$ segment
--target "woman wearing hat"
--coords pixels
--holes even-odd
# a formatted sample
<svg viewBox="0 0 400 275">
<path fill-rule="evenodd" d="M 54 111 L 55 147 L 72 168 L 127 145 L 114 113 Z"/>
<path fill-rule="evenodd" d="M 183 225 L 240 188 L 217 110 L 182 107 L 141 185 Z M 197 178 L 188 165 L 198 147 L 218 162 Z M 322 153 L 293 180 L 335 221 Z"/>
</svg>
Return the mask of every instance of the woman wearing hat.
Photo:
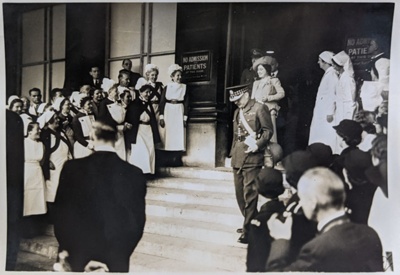
<svg viewBox="0 0 400 275">
<path fill-rule="evenodd" d="M 339 124 L 343 119 L 353 119 L 356 109 L 356 84 L 354 78 L 354 72 L 352 64 L 349 56 L 343 51 L 342 51 L 332 57 L 332 64 L 334 68 L 338 73 L 339 77 L 339 80 L 336 86 L 336 91 L 335 102 L 336 106 L 335 117 L 335 125 Z"/>
<path fill-rule="evenodd" d="M 117 130 L 117 139 L 115 143 L 115 149 L 118 155 L 122 160 L 126 160 L 126 149 L 124 135 L 124 131 L 127 125 L 125 121 L 126 110 L 118 98 L 119 98 L 118 89 L 118 84 L 114 84 L 108 91 L 108 97 L 104 99 L 100 102 L 99 109 L 99 114 L 98 119 L 108 123 L 116 126 Z M 127 88 L 123 91 L 130 91 Z"/>
<path fill-rule="evenodd" d="M 163 142 L 164 150 L 169 151 L 186 151 L 186 133 L 185 129 L 188 116 L 188 95 L 186 91 L 186 84 L 181 83 L 182 71 L 182 67 L 176 64 L 172 64 L 168 69 L 168 73 L 170 76 L 172 81 L 167 84 L 162 95 L 159 108 L 160 110 L 159 124 L 164 130 L 164 135 L 161 136 Z"/>
<path fill-rule="evenodd" d="M 145 76 L 139 79 L 135 87 L 136 90 L 139 90 L 141 86 L 145 85 L 146 84 L 150 85 L 153 87 L 153 91 L 149 99 L 151 103 L 155 113 L 158 124 L 159 122 L 159 106 L 162 92 L 164 88 L 164 86 L 162 82 L 158 82 L 157 80 L 159 73 L 159 69 L 156 65 L 152 64 L 147 64 L 145 67 L 145 73 L 144 71 Z M 158 131 L 159 129 L 160 135 L 163 131 L 163 127 L 159 127 Z"/>
<path fill-rule="evenodd" d="M 332 128 L 335 111 L 335 91 L 338 81 L 338 77 L 335 70 L 332 66 L 332 62 L 333 52 L 325 51 L 319 55 L 318 62 L 321 69 L 325 71 L 318 88 L 312 120 L 310 128 L 309 141 L 308 145 L 319 142 L 328 145 L 333 149 L 336 141 L 336 135 L 334 129 Z"/>
<path fill-rule="evenodd" d="M 155 174 L 155 144 L 160 142 L 157 123 L 154 111 L 150 102 L 150 98 L 152 90 L 152 86 L 146 84 L 141 87 L 139 91 L 139 95 L 128 107 L 125 120 L 130 125 L 125 135 L 126 143 L 130 145 L 131 151 L 128 162 L 142 169 L 143 173 L 148 174 Z"/>
<path fill-rule="evenodd" d="M 279 104 L 279 100 L 285 96 L 285 92 L 281 85 L 279 79 L 271 76 L 271 67 L 272 57 L 268 56 L 265 56 L 255 61 L 253 65 L 253 69 L 257 71 L 259 79 L 254 82 L 251 97 L 253 99 L 268 106 L 270 112 L 273 125 L 274 131 L 273 135 L 270 141 L 277 143 L 276 123 L 276 119 L 280 108 Z"/>
<path fill-rule="evenodd" d="M 72 127 L 72 123 L 73 117 L 71 114 L 71 102 L 68 98 L 62 97 L 63 98 L 58 98 L 54 101 L 53 106 L 54 110 L 56 113 L 58 117 L 59 121 L 59 127 L 58 125 L 59 130 L 60 130 L 64 131 L 71 145 L 75 143 L 74 137 L 74 133 Z"/>
<path fill-rule="evenodd" d="M 44 155 L 44 146 L 40 139 L 40 131 L 39 123 L 32 122 L 28 125 L 27 130 L 28 135 L 25 139 L 24 143 L 25 153 L 24 180 L 24 205 L 23 216 L 38 215 L 47 213 L 47 210 L 45 196 L 45 181 L 40 163 Z"/>
<path fill-rule="evenodd" d="M 54 202 L 58 186 L 60 174 L 64 164 L 68 160 L 73 158 L 72 151 L 72 144 L 70 143 L 66 134 L 60 126 L 60 120 L 58 115 L 53 111 L 46 111 L 42 116 L 38 118 L 39 123 L 43 126 L 40 137 L 45 147 L 43 165 L 43 172 L 46 183 L 45 190 L 46 200 L 49 204 Z"/>
</svg>

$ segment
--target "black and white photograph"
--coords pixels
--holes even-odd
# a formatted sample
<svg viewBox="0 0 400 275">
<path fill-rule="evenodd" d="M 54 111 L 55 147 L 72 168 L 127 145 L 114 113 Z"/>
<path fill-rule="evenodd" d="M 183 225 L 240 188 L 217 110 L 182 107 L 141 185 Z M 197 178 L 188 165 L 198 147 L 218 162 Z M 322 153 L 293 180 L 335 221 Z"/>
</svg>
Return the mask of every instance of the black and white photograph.
<svg viewBox="0 0 400 275">
<path fill-rule="evenodd" d="M 195 273 L 308 272 L 353 273 L 386 272 L 396 274 L 400 269 L 399 209 L 397 180 L 399 176 L 400 148 L 397 141 L 400 136 L 399 95 L 400 79 L 400 13 L 397 1 L 258 1 L 254 2 L 210 1 L 145 2 L 131 1 L 1 1 L 0 92 L 1 159 L 0 174 L 0 273 L 22 272 Z"/>
</svg>

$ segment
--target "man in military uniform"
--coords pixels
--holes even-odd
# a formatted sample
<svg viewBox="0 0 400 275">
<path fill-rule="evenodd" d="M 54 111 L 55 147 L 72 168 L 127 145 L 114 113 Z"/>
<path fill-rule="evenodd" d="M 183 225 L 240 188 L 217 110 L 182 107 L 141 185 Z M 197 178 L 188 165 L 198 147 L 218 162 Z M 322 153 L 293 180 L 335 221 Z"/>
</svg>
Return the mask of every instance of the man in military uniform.
<svg viewBox="0 0 400 275">
<path fill-rule="evenodd" d="M 231 163 L 233 170 L 236 197 L 240 210 L 244 217 L 243 228 L 237 230 L 241 235 L 237 242 L 248 243 L 248 229 L 251 221 L 257 214 L 257 208 L 258 194 L 254 185 L 255 179 L 263 166 L 264 150 L 268 143 L 273 133 L 273 128 L 269 110 L 267 106 L 259 103 L 250 97 L 248 84 L 234 87 L 228 88 L 230 93 L 230 101 L 235 103 L 239 107 L 234 111 L 233 122 L 234 137 L 231 152 L 232 159 Z"/>
</svg>

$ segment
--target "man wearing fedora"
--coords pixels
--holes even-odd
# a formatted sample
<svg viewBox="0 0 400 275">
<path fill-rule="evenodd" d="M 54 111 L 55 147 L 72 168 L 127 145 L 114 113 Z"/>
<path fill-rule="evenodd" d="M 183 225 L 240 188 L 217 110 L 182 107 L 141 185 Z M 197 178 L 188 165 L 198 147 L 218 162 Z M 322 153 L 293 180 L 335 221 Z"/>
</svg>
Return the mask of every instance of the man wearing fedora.
<svg viewBox="0 0 400 275">
<path fill-rule="evenodd" d="M 270 113 L 267 106 L 257 102 L 253 99 L 250 99 L 249 89 L 248 85 L 241 85 L 228 88 L 230 95 L 230 101 L 235 103 L 239 107 L 234 111 L 233 122 L 233 141 L 230 155 L 232 156 L 231 164 L 233 168 L 234 179 L 236 198 L 241 212 L 244 217 L 243 227 L 237 230 L 241 235 L 237 242 L 244 243 L 248 243 L 248 231 L 251 220 L 257 215 L 257 207 L 258 193 L 254 185 L 255 179 L 259 173 L 264 162 L 264 150 L 273 134 L 273 128 Z"/>
</svg>

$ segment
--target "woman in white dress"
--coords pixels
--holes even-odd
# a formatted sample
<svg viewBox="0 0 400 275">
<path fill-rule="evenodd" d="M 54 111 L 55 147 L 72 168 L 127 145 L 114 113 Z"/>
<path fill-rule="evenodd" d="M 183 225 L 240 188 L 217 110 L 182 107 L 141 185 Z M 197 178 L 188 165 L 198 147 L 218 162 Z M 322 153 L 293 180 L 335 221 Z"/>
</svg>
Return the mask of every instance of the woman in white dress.
<svg viewBox="0 0 400 275">
<path fill-rule="evenodd" d="M 90 139 L 90 133 L 92 129 L 92 124 L 95 120 L 93 113 L 93 103 L 90 97 L 85 97 L 81 99 L 80 104 L 81 108 L 78 113 L 74 116 L 72 121 L 72 125 L 74 136 L 75 141 L 73 150 L 75 158 L 82 158 L 88 156 L 93 153 L 94 147 L 93 143 Z"/>
<path fill-rule="evenodd" d="M 65 132 L 59 126 L 60 120 L 57 113 L 50 111 L 46 111 L 43 115 L 38 118 L 39 124 L 43 124 L 43 127 L 41 131 L 41 139 L 45 147 L 45 150 L 43 166 L 43 171 L 46 182 L 46 200 L 49 204 L 54 203 L 58 186 L 60 174 L 64 164 L 68 160 L 73 158 L 72 153 L 72 147 Z M 49 210 L 51 213 L 51 207 L 48 203 Z"/>
<path fill-rule="evenodd" d="M 139 78 L 135 87 L 136 90 L 139 90 L 143 85 L 147 84 L 152 86 L 153 87 L 153 91 L 149 99 L 151 103 L 154 110 L 156 117 L 158 123 L 159 121 L 159 117 L 160 113 L 159 110 L 159 106 L 163 89 L 164 89 L 164 86 L 162 82 L 157 81 L 159 73 L 159 67 L 153 64 L 147 64 L 145 67 L 144 77 Z M 162 135 L 163 137 L 164 128 L 160 127 L 160 124 L 158 129 L 161 137 Z M 162 147 L 162 143 L 158 143 L 157 149 L 163 149 Z"/>
<path fill-rule="evenodd" d="M 38 123 L 30 123 L 27 128 L 28 135 L 25 139 L 24 143 L 25 153 L 24 178 L 24 203 L 23 216 L 46 214 L 47 210 L 45 196 L 45 182 L 40 162 L 44 156 L 44 146 L 40 139 L 40 128 Z"/>
<path fill-rule="evenodd" d="M 159 125 L 164 128 L 164 133 L 161 137 L 164 147 L 163 149 L 167 151 L 186 151 L 186 126 L 188 115 L 188 95 L 186 89 L 186 84 L 181 83 L 182 71 L 182 67 L 176 64 L 172 64 L 168 69 L 168 72 L 171 78 L 172 82 L 167 84 L 162 94 L 159 109 L 160 107 Z"/>
<path fill-rule="evenodd" d="M 259 79 L 254 82 L 252 90 L 251 98 L 263 104 L 267 105 L 270 111 L 273 128 L 273 135 L 270 140 L 272 142 L 278 143 L 277 142 L 276 119 L 280 108 L 279 104 L 279 100 L 285 97 L 285 92 L 282 87 L 279 79 L 275 77 L 271 77 L 271 65 L 268 64 L 266 60 L 262 59 L 255 62 L 259 63 L 256 66 Z"/>
<path fill-rule="evenodd" d="M 332 126 L 336 124 L 333 123 L 335 111 L 335 91 L 338 80 L 338 76 L 335 69 L 332 66 L 332 62 L 333 52 L 325 51 L 319 55 L 318 62 L 319 66 L 325 72 L 321 80 L 316 97 L 312 120 L 310 128 L 309 139 L 309 145 L 315 143 L 322 143 L 329 146 L 332 150 L 336 145 L 336 134 Z"/>
<path fill-rule="evenodd" d="M 356 109 L 356 84 L 354 78 L 354 73 L 351 61 L 349 56 L 343 51 L 342 51 L 332 57 L 332 64 L 334 68 L 338 73 L 339 77 L 339 80 L 336 86 L 335 94 L 335 102 L 336 108 L 334 121 L 333 125 L 338 125 L 342 120 L 347 119 L 353 119 Z M 333 149 L 333 154 L 339 154 L 340 152 L 339 139 L 336 140 L 336 145 Z"/>
<path fill-rule="evenodd" d="M 123 105 L 119 100 L 118 89 L 118 85 L 113 85 L 108 91 L 108 97 L 104 99 L 100 102 L 98 119 L 115 126 L 117 129 L 117 138 L 114 146 L 117 154 L 121 159 L 125 161 L 127 160 L 126 153 L 126 149 L 124 137 L 124 132 L 126 128 L 125 118 L 126 110 Z M 125 89 L 124 92 L 129 91 L 128 89 Z"/>
<path fill-rule="evenodd" d="M 144 85 L 139 89 L 139 94 L 132 103 L 128 106 L 125 120 L 128 124 L 126 134 L 125 132 L 126 144 L 131 144 L 131 151 L 128 162 L 142 169 L 144 174 L 155 174 L 155 145 L 160 141 L 155 114 L 152 105 L 149 101 L 150 95 L 152 91 L 152 86 L 148 85 Z"/>
</svg>

